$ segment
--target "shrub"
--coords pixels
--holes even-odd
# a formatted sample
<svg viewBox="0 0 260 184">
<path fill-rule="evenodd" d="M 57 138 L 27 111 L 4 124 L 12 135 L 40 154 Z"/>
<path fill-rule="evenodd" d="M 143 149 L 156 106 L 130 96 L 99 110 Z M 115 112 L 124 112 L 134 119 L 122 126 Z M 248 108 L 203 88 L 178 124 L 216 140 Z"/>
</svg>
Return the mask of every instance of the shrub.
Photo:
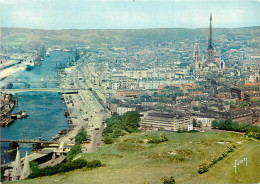
<svg viewBox="0 0 260 184">
<path fill-rule="evenodd" d="M 148 143 L 159 144 L 160 142 L 160 140 L 158 138 L 154 137 L 150 139 L 149 138 Z"/>
<path fill-rule="evenodd" d="M 166 135 L 164 134 L 163 133 L 160 137 L 160 142 L 164 142 L 169 140 L 168 139 Z"/>
<path fill-rule="evenodd" d="M 93 161 L 88 163 L 87 166 L 88 168 L 92 168 L 101 167 L 102 165 L 101 161 L 99 160 L 93 160 Z"/>
<path fill-rule="evenodd" d="M 73 168 L 79 169 L 77 168 L 82 168 L 88 165 L 88 163 L 85 159 L 81 158 L 79 158 L 77 159 L 73 161 L 72 160 L 72 164 Z"/>
<path fill-rule="evenodd" d="M 233 152 L 234 150 L 233 146 L 231 145 L 229 146 L 228 147 L 227 152 Z"/>
<path fill-rule="evenodd" d="M 35 172 L 39 170 L 39 166 L 37 162 L 33 161 L 31 161 L 29 162 L 30 166 L 31 169 L 33 173 L 34 172 Z"/>
<path fill-rule="evenodd" d="M 104 143 L 107 144 L 112 144 L 114 141 L 112 137 L 108 136 L 107 135 L 104 139 Z"/>
<path fill-rule="evenodd" d="M 248 127 L 247 132 L 246 130 L 246 135 L 248 135 L 250 137 L 257 138 L 255 139 L 260 139 L 260 128 L 256 125 L 254 126 Z"/>
<path fill-rule="evenodd" d="M 213 165 L 218 161 L 216 157 L 213 157 L 211 163 L 211 165 Z"/>
<path fill-rule="evenodd" d="M 161 177 L 161 182 L 164 184 L 175 184 L 175 178 L 172 176 L 169 177 L 165 176 L 162 178 Z"/>
<path fill-rule="evenodd" d="M 207 172 L 209 167 L 208 168 L 208 164 L 204 163 L 203 163 L 201 164 L 200 164 L 198 169 L 198 173 L 201 174 L 205 172 Z"/>
<path fill-rule="evenodd" d="M 125 132 L 121 129 L 117 129 L 113 130 L 112 134 L 114 138 L 118 138 L 118 137 L 126 135 L 125 134 Z"/>
<path fill-rule="evenodd" d="M 222 157 L 226 157 L 227 156 L 227 152 L 225 151 L 222 152 Z"/>
<path fill-rule="evenodd" d="M 155 136 L 148 140 L 148 143 L 160 144 L 158 143 L 163 142 L 168 141 L 168 139 L 166 135 L 164 134 L 163 133 L 160 137 L 156 136 Z"/>
</svg>

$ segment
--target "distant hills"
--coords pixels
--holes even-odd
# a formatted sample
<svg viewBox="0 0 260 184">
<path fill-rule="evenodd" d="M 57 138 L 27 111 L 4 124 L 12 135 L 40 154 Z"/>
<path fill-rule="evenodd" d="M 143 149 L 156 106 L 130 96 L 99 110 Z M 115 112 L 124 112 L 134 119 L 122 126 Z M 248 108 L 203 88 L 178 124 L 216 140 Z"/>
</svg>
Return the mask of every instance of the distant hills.
<svg viewBox="0 0 260 184">
<path fill-rule="evenodd" d="M 19 45 L 23 44 L 28 45 L 39 43 L 43 44 L 47 46 L 57 45 L 70 46 L 75 44 L 80 45 L 112 44 L 127 44 L 131 43 L 136 44 L 140 44 L 144 42 L 154 42 L 154 43 L 182 41 L 187 42 L 201 42 L 206 44 L 208 35 L 208 28 L 189 29 L 183 28 L 165 28 L 143 29 L 117 29 L 113 30 L 109 29 L 105 30 L 97 29 L 91 29 L 85 30 L 81 29 L 47 30 L 39 29 L 17 28 L 11 28 L 1 27 L 1 39 L 2 45 Z M 260 26 L 255 27 L 235 28 L 213 28 L 213 40 L 221 38 L 229 40 L 237 40 L 235 39 L 250 40 L 257 38 L 255 37 L 260 37 Z"/>
</svg>

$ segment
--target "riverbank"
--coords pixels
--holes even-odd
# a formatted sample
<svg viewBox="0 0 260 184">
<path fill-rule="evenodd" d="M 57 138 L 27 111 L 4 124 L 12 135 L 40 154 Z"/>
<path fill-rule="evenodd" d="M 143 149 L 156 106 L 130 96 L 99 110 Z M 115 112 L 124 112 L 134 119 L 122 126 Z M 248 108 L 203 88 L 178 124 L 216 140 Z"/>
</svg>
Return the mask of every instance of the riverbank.
<svg viewBox="0 0 260 184">
<path fill-rule="evenodd" d="M 7 77 L 9 77 L 21 70 L 22 71 L 27 69 L 28 65 L 33 67 L 34 66 L 38 66 L 42 64 L 41 60 L 43 60 L 45 56 L 45 53 L 40 56 L 33 53 L 26 53 L 24 54 L 11 54 L 4 56 L 2 56 L 0 64 L 0 81 L 4 80 Z M 2 87 L 3 83 L 2 85 L 0 87 Z"/>
<path fill-rule="evenodd" d="M 1 127 L 7 127 L 11 125 L 14 121 L 14 120 L 10 118 L 10 116 L 17 102 L 17 100 L 13 95 L 9 94 L 4 94 L 0 93 L 0 102 L 1 100 L 0 107 L 1 110 L 0 115 L 0 121 Z"/>
</svg>

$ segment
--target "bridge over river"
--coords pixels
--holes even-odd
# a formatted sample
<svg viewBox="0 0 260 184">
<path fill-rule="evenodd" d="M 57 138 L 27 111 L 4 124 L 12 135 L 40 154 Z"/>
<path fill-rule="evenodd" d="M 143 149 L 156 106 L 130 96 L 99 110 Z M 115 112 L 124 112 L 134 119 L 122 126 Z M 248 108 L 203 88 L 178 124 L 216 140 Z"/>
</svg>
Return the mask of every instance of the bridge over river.
<svg viewBox="0 0 260 184">
<path fill-rule="evenodd" d="M 66 94 L 67 93 L 78 93 L 78 89 L 72 89 L 56 88 L 27 88 L 23 89 L 1 89 L 0 92 L 10 94 L 12 94 L 26 92 L 35 92 L 39 91 L 48 92 L 57 92 Z"/>
</svg>

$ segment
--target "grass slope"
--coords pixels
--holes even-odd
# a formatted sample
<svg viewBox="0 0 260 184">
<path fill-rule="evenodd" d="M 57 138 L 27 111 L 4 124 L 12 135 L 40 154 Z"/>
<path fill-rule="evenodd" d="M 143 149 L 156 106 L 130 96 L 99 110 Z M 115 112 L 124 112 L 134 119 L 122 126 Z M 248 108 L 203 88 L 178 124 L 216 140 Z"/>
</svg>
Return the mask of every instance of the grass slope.
<svg viewBox="0 0 260 184">
<path fill-rule="evenodd" d="M 259 173 L 260 171 L 260 158 L 258 157 L 260 149 L 260 143 L 251 140 L 239 134 L 229 133 L 215 133 L 211 132 L 199 133 L 165 133 L 170 141 L 157 144 L 151 144 L 145 143 L 150 137 L 162 134 L 161 132 L 153 133 L 142 132 L 128 135 L 123 137 L 119 137 L 113 145 L 102 145 L 96 153 L 80 154 L 88 160 L 100 159 L 106 166 L 101 168 L 86 171 L 82 170 L 73 171 L 68 173 L 58 174 L 53 176 L 21 181 L 15 183 L 35 184 L 40 183 L 53 183 L 57 184 L 64 183 L 73 183 L 77 184 L 82 183 L 108 184 L 117 183 L 160 183 L 160 179 L 164 176 L 174 176 L 177 183 L 256 183 L 260 181 Z M 200 163 L 211 159 L 215 155 L 222 153 L 226 148 L 229 143 L 227 141 L 233 143 L 242 142 L 234 152 L 229 153 L 227 157 L 220 161 L 210 168 L 208 172 L 201 174 L 197 174 L 197 169 Z M 243 158 L 248 157 L 248 166 L 243 165 L 237 166 L 238 172 L 234 175 L 234 160 Z"/>
</svg>

